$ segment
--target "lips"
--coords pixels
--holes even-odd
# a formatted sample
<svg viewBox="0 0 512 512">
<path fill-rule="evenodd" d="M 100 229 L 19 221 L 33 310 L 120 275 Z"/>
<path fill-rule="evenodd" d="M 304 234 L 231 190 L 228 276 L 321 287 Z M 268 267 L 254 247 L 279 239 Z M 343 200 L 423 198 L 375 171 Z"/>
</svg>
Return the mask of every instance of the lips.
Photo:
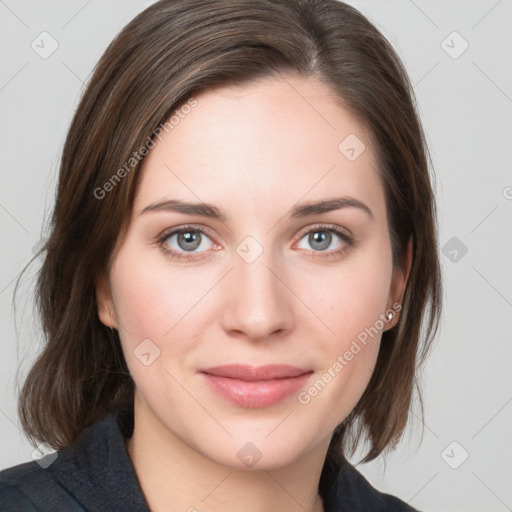
<svg viewBox="0 0 512 512">
<path fill-rule="evenodd" d="M 225 399 L 241 407 L 254 408 L 268 407 L 281 401 L 301 388 L 313 372 L 311 371 L 287 365 L 270 365 L 255 367 L 247 365 L 234 364 L 207 368 L 200 371 L 215 392 Z"/>
<path fill-rule="evenodd" d="M 269 365 L 257 367 L 253 367 L 248 365 L 233 364 L 208 368 L 201 371 L 210 375 L 218 376 L 247 381 L 260 381 L 297 377 L 309 371 L 288 365 Z"/>
</svg>

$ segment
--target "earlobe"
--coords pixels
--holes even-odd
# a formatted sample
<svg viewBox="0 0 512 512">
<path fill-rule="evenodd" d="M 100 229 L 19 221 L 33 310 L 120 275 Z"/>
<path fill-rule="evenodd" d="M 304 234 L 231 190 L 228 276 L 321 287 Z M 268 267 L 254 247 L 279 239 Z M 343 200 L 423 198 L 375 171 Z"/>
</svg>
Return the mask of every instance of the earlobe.
<svg viewBox="0 0 512 512">
<path fill-rule="evenodd" d="M 117 324 L 110 287 L 107 277 L 103 273 L 96 281 L 96 297 L 98 316 L 101 322 L 106 326 L 112 328 L 117 328 Z"/>
</svg>

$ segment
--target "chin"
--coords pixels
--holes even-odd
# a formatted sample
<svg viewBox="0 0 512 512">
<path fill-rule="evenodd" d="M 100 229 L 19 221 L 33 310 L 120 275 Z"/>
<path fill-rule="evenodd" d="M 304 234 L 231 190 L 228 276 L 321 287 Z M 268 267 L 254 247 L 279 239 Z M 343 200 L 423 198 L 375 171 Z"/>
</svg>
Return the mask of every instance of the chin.
<svg viewBox="0 0 512 512">
<path fill-rule="evenodd" d="M 310 442 L 304 434 L 304 429 L 297 425 L 293 425 L 293 432 L 290 432 L 290 428 L 284 429 L 278 434 L 279 426 L 274 432 L 262 428 L 260 424 L 254 426 L 254 430 L 244 428 L 239 430 L 239 435 L 233 429 L 229 429 L 233 436 L 229 441 L 217 443 L 215 439 L 210 439 L 216 448 L 212 451 L 212 446 L 205 447 L 203 454 L 215 462 L 234 469 L 255 471 L 260 470 L 278 470 L 294 463 L 309 450 L 319 443 Z M 279 423 L 274 423 L 274 429 Z"/>
</svg>

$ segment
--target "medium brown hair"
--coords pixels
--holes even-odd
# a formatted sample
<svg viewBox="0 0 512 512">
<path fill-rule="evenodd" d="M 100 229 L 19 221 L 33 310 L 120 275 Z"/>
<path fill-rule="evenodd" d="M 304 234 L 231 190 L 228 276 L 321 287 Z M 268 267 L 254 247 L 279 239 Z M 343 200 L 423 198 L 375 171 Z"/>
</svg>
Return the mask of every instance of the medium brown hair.
<svg viewBox="0 0 512 512">
<path fill-rule="evenodd" d="M 62 156 L 57 194 L 35 295 L 45 338 L 45 347 L 26 378 L 18 401 L 21 423 L 30 440 L 44 441 L 56 449 L 70 445 L 84 429 L 109 412 L 133 407 L 134 385 L 124 360 L 118 332 L 103 325 L 98 318 L 95 286 L 98 276 L 107 275 L 115 246 L 125 232 L 133 204 L 141 162 L 133 163 L 107 194 L 94 194 L 153 137 L 156 129 L 193 96 L 211 88 L 248 84 L 257 79 L 282 76 L 315 77 L 328 86 L 355 117 L 363 123 L 372 136 L 385 191 L 394 266 L 404 266 L 407 243 L 412 240 L 412 264 L 398 324 L 383 334 L 378 360 L 369 385 L 353 411 L 334 431 L 327 457 L 341 457 L 365 438 L 370 446 L 364 461 L 371 460 L 400 440 L 407 422 L 418 368 L 423 361 L 437 329 L 441 305 L 441 286 L 434 203 L 425 138 L 418 117 L 412 87 L 398 55 L 377 29 L 354 8 L 336 0 L 162 0 L 142 12 L 119 33 L 98 62 L 71 123 Z"/>
</svg>

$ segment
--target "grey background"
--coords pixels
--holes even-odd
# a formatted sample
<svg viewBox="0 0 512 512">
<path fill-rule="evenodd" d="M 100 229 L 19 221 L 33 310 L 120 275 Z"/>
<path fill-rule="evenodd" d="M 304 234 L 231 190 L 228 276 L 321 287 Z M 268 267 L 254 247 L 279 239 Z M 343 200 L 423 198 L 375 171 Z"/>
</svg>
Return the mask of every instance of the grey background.
<svg viewBox="0 0 512 512">
<path fill-rule="evenodd" d="M 368 16 L 392 43 L 404 61 L 413 82 L 436 171 L 446 308 L 437 342 L 422 375 L 426 425 L 422 430 L 417 405 L 413 416 L 415 420 L 398 449 L 386 458 L 358 467 L 376 487 L 410 502 L 414 507 L 431 511 L 512 511 L 512 403 L 511 368 L 512 258 L 510 225 L 512 205 L 512 67 L 512 1 L 362 0 L 350 2 Z M 44 235 L 43 222 L 51 212 L 59 158 L 66 131 L 86 79 L 108 43 L 123 26 L 151 2 L 82 0 L 54 1 L 0 0 L 0 175 L 0 256 L 0 328 L 2 332 L 0 370 L 0 468 L 31 460 L 32 449 L 19 429 L 16 411 L 16 370 L 20 367 L 18 379 L 22 380 L 41 344 L 31 302 L 32 283 L 38 264 L 33 266 L 22 283 L 16 315 L 11 307 L 15 280 Z M 42 44 L 40 34 L 46 30 L 59 45 L 53 54 L 43 59 L 30 45 Z M 52 39 L 45 39 L 46 52 L 51 47 Z"/>
</svg>

